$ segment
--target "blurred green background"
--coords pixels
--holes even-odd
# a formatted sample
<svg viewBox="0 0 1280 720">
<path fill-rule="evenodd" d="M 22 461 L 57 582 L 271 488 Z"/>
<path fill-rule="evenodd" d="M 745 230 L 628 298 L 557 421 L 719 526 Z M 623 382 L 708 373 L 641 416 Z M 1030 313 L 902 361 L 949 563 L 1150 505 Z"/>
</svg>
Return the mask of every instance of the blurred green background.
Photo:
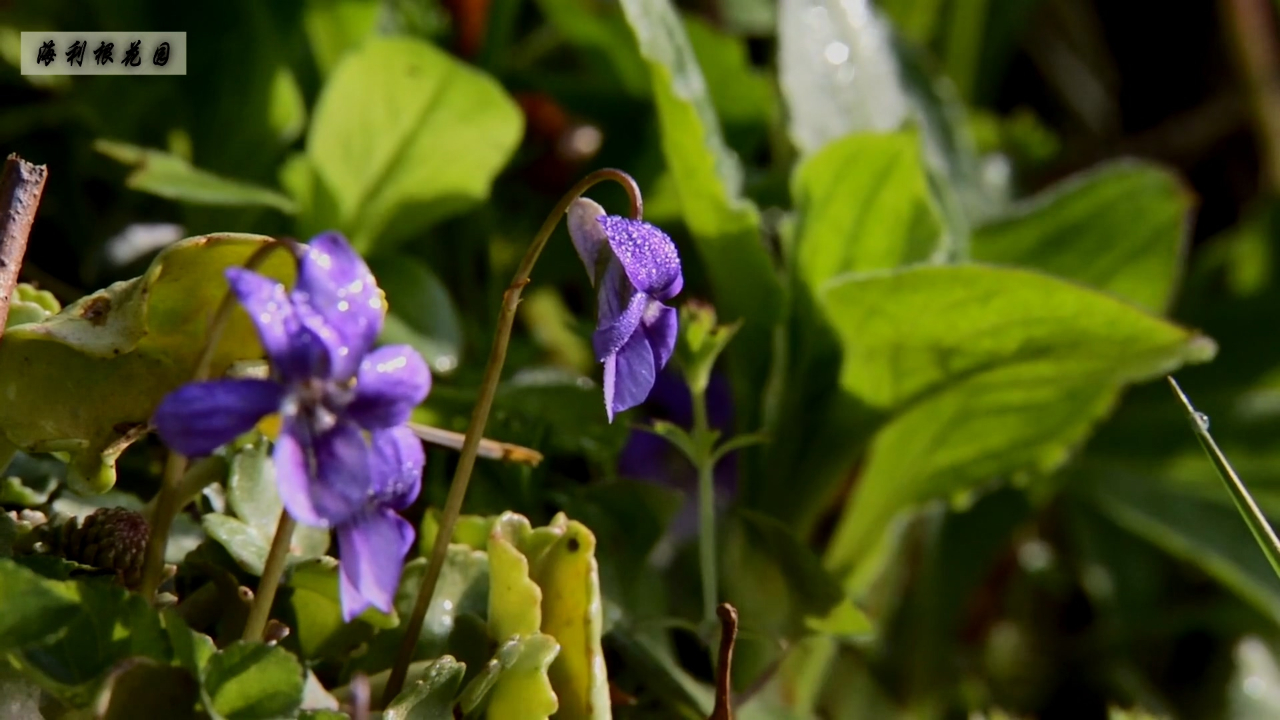
<svg viewBox="0 0 1280 720">
<path fill-rule="evenodd" d="M 9 0 L 0 2 L 0 147 L 51 169 L 22 276 L 66 301 L 140 272 L 160 248 L 180 238 L 220 230 L 298 237 L 337 227 L 366 255 L 391 303 L 385 341 L 412 342 L 430 361 L 437 381 L 419 419 L 463 430 L 507 279 L 555 199 L 583 174 L 606 165 L 631 172 L 645 192 L 646 218 L 671 234 L 683 252 L 686 293 L 745 323 L 722 364 L 712 421 L 770 438 L 722 466 L 721 585 L 744 617 L 735 681 L 742 717 L 1093 717 L 1280 718 L 1280 587 L 1160 377 L 1193 362 L 1177 375 L 1265 510 L 1280 512 L 1280 356 L 1276 192 L 1280 184 L 1280 34 L 1270 0 L 1155 2 L 1084 0 L 621 0 L 228 0 L 224 2 Z M 696 717 L 707 700 L 711 651 L 699 637 L 696 550 L 690 543 L 690 468 L 629 426 L 688 414 L 688 392 L 672 372 L 646 407 L 606 425 L 590 348 L 594 295 L 563 230 L 557 230 L 528 291 L 488 435 L 547 453 L 538 470 L 481 465 L 466 510 L 480 515 L 515 509 L 542 524 L 562 508 L 596 532 L 606 603 L 606 646 L 618 717 Z M 186 77 L 23 78 L 18 71 L 20 31 L 51 30 L 186 31 L 189 55 Z M 143 445 L 121 460 L 121 488 L 150 497 L 158 446 Z M 433 450 L 416 519 L 442 502 L 454 454 Z M 590 196 L 621 214 L 623 193 L 603 186 Z"/>
</svg>

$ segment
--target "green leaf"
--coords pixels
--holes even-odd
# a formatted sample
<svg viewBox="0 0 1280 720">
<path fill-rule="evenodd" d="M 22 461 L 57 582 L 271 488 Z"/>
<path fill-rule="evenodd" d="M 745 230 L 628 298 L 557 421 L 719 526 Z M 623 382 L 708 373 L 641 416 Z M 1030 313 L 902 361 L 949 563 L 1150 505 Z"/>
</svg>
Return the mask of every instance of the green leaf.
<svg viewBox="0 0 1280 720">
<path fill-rule="evenodd" d="M 739 160 L 725 143 L 705 80 L 680 19 L 670 0 L 622 0 L 622 7 L 650 71 L 661 134 L 663 153 L 679 195 L 685 220 L 695 240 L 710 279 L 720 314 L 727 321 L 747 319 L 742 338 L 733 348 L 739 375 L 735 383 L 742 398 L 755 393 L 765 380 L 771 329 L 781 316 L 781 286 L 760 236 L 758 209 L 742 195 L 743 173 Z M 740 410 L 749 426 L 753 405 Z"/>
<path fill-rule="evenodd" d="M 226 516 L 214 514 L 205 515 L 202 519 L 208 532 L 228 549 L 247 571 L 259 576 L 284 507 L 278 493 L 269 446 L 264 438 L 259 437 L 253 444 L 243 448 L 233 456 L 227 484 L 227 504 L 258 539 L 245 537 L 242 529 Z M 290 563 L 322 556 L 329 548 L 330 534 L 328 529 L 299 525 L 294 530 L 288 559 Z M 234 548 L 228 542 L 238 545 Z"/>
<path fill-rule="evenodd" d="M 302 20 L 312 54 L 322 76 L 329 74 L 344 54 L 352 50 L 374 33 L 381 5 L 378 0 L 306 0 Z"/>
<path fill-rule="evenodd" d="M 1264 614 L 1280 622 L 1280 580 L 1259 548 L 1248 527 L 1225 498 L 1217 494 L 1211 495 L 1204 489 L 1150 477 L 1110 465 L 1089 464 L 1073 474 L 1071 488 L 1095 505 L 1098 511 L 1123 528 L 1182 560 L 1202 569 Z"/>
<path fill-rule="evenodd" d="M 464 338 L 458 311 L 448 290 L 436 274 L 426 265 L 413 257 L 398 254 L 371 258 L 369 264 L 386 296 L 388 315 L 379 341 L 385 344 L 406 343 L 420 352 L 434 373 L 447 375 L 458 367 L 461 361 Z"/>
<path fill-rule="evenodd" d="M 97 140 L 94 144 L 95 150 L 135 169 L 126 180 L 126 187 L 180 202 L 201 205 L 244 207 L 268 207 L 286 214 L 294 214 L 297 210 L 295 203 L 288 197 L 274 190 L 245 182 L 226 178 L 194 167 L 187 160 L 163 151 L 145 148 L 117 141 Z"/>
<path fill-rule="evenodd" d="M 257 643 L 238 641 L 215 653 L 210 659 L 204 671 L 203 680 L 206 707 L 216 720 L 271 720 L 295 714 L 301 702 L 304 684 L 303 670 L 297 659 L 284 648 Z"/>
<path fill-rule="evenodd" d="M 432 662 L 424 671 L 421 678 L 408 687 L 388 706 L 383 715 L 384 720 L 453 720 L 454 699 L 462 682 L 466 667 L 452 657 L 446 655 Z"/>
<path fill-rule="evenodd" d="M 362 252 L 416 236 L 424 229 L 487 198 L 491 183 L 510 157 L 522 135 L 522 114 L 497 82 L 430 44 L 406 38 L 372 40 L 345 57 L 332 73 L 317 102 L 306 150 L 311 168 L 334 201 L 338 226 Z M 303 211 L 318 218 L 314 203 Z"/>
<path fill-rule="evenodd" d="M 825 281 L 842 273 L 892 269 L 929 260 L 939 249 L 942 230 L 930 194 L 918 137 L 912 131 L 887 134 L 855 134 L 830 143 L 799 166 L 793 178 L 793 194 L 799 219 L 797 238 L 799 274 L 813 288 L 819 288 Z"/>
<path fill-rule="evenodd" d="M 893 413 L 873 440 L 857 489 L 850 499 L 826 558 L 828 566 L 843 574 L 852 572 L 871 550 L 892 516 L 909 505 L 962 492 L 1010 472 L 1053 469 L 1112 405 L 1122 384 L 1164 374 L 1186 362 L 1205 362 L 1217 352 L 1213 341 L 1147 314 L 1114 298 L 1033 272 L 976 265 L 927 267 L 833 282 L 823 298 L 829 320 L 845 349 L 839 384 L 868 407 Z"/>
<path fill-rule="evenodd" d="M 519 720 L 544 720 L 557 711 L 558 706 L 557 697 L 548 678 L 548 669 L 556 658 L 560 648 L 554 638 L 544 634 L 535 634 L 524 637 L 513 637 L 499 646 L 493 658 L 467 686 L 459 697 L 459 705 L 464 712 L 469 712 L 487 702 L 486 717 Z M 570 711 L 557 716 L 566 718 L 597 717 L 593 715 L 578 715 Z"/>
<path fill-rule="evenodd" d="M 0 652 L 9 652 L 39 641 L 59 631 L 76 615 L 78 598 L 74 590 L 65 583 L 45 579 L 8 559 L 0 559 Z"/>
<path fill-rule="evenodd" d="M 517 547 L 524 536 L 532 532 L 529 521 L 522 516 L 507 511 L 498 517 L 489 536 L 487 547 L 490 579 L 488 614 L 489 633 L 492 638 L 506 638 L 531 635 L 540 629 L 542 621 L 541 606 L 542 592 L 529 576 L 529 562 Z"/>
<path fill-rule="evenodd" d="M 0 431 L 10 443 L 29 453 L 64 451 L 71 455 L 68 480 L 81 491 L 98 494 L 113 486 L 115 459 L 152 417 L 155 407 L 168 392 L 190 380 L 207 335 L 211 308 L 216 307 L 228 289 L 224 274 L 226 267 L 242 264 L 269 239 L 252 235 L 222 234 L 189 238 L 170 246 L 158 255 L 144 275 L 86 296 L 42 322 L 15 326 L 7 332 L 0 349 Z M 213 356 L 212 373 L 220 376 L 233 361 L 261 357 L 262 349 L 246 313 L 234 311 Z M 277 252 L 259 270 L 267 275 L 291 283 L 294 271 L 292 258 Z"/>
<path fill-rule="evenodd" d="M 595 558 L 596 538 L 586 526 L 559 513 L 546 528 L 533 531 L 520 549 L 530 560 L 530 574 L 543 592 L 541 633 L 552 636 L 562 648 L 549 672 L 550 681 L 559 700 L 559 716 L 568 720 L 599 720 L 610 716 L 610 699 L 603 658 L 603 610 L 597 562 Z"/>
<path fill-rule="evenodd" d="M 354 623 L 344 623 L 339 592 L 338 562 L 328 556 L 311 561 L 298 563 L 290 572 L 286 585 L 290 589 L 289 604 L 293 613 L 293 622 L 289 623 L 296 636 L 304 658 L 326 657 L 344 651 L 353 640 L 359 640 L 363 633 L 361 625 L 381 629 L 395 628 L 400 622 L 396 614 L 386 615 L 371 607 L 359 615 Z"/>
<path fill-rule="evenodd" d="M 98 578 L 79 581 L 62 581 L 59 585 L 79 596 L 77 611 L 60 634 L 44 642 L 29 646 L 9 657 L 47 690 L 71 706 L 82 707 L 92 701 L 102 680 L 111 669 L 127 658 L 143 657 L 167 664 L 173 659 L 167 632 L 161 624 L 157 612 L 139 595 L 127 592 L 109 579 Z"/>
<path fill-rule="evenodd" d="M 1059 184 L 1016 207 L 1009 216 L 976 230 L 972 239 L 972 257 L 985 262 L 1031 267 L 1115 294 L 1153 312 L 1163 312 L 1169 306 L 1187 247 L 1193 198 L 1176 175 L 1151 164 L 1123 160 L 1105 165 Z"/>
</svg>

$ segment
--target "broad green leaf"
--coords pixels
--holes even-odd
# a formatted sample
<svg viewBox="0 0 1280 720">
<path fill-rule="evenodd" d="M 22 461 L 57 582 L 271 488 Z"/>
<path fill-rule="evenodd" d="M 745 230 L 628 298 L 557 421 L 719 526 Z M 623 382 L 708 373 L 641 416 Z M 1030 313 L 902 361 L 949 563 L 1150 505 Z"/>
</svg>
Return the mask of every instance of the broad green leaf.
<svg viewBox="0 0 1280 720">
<path fill-rule="evenodd" d="M 384 720 L 454 720 L 454 701 L 462 682 L 466 667 L 452 657 L 446 655 L 432 662 L 422 674 L 421 678 L 408 687 L 388 706 L 383 715 Z"/>
<path fill-rule="evenodd" d="M 1163 312 L 1170 304 L 1188 241 L 1189 219 L 1194 199 L 1175 175 L 1156 166 L 1124 160 L 1103 166 L 1061 183 L 1017 206 L 1008 217 L 975 230 L 972 240 L 972 257 L 983 262 L 1031 267 L 1115 294 L 1151 311 Z"/>
<path fill-rule="evenodd" d="M 258 235 L 218 234 L 185 239 L 159 253 L 144 276 L 115 284 L 83 298 L 41 322 L 11 327 L 0 344 L 0 433 L 15 446 L 27 452 L 68 452 L 71 457 L 68 480 L 82 491 L 103 492 L 115 482 L 114 460 L 149 420 L 162 397 L 191 378 L 208 331 L 211 312 L 228 290 L 224 275 L 226 267 L 243 264 L 268 239 Z M 234 310 L 214 354 L 213 373 L 219 375 L 235 360 L 261 357 L 262 350 L 247 314 Z M 260 270 L 268 275 L 291 283 L 294 265 L 286 253 L 275 253 Z"/>
<path fill-rule="evenodd" d="M 533 531 L 525 545 L 525 551 L 530 560 L 531 575 L 542 591 L 542 633 L 551 636 L 559 643 L 561 650 L 550 670 L 549 676 L 559 702 L 558 717 L 568 720 L 597 720 L 610 717 L 610 699 L 602 646 L 603 611 L 597 563 L 595 557 L 596 540 L 592 532 L 579 522 L 568 520 L 561 512 L 548 527 Z"/>
<path fill-rule="evenodd" d="M 9 652 L 46 638 L 61 630 L 76 615 L 78 598 L 74 590 L 65 583 L 48 580 L 8 559 L 0 559 L 0 652 Z"/>
<path fill-rule="evenodd" d="M 490 581 L 488 615 L 489 633 L 492 638 L 509 638 L 513 636 L 527 636 L 538 632 L 542 622 L 541 605 L 543 597 L 540 589 L 529 576 L 529 561 L 516 547 L 522 536 L 532 531 L 527 518 L 508 512 L 498 517 L 489 536 L 487 547 Z"/>
<path fill-rule="evenodd" d="M 317 101 L 306 149 L 311 168 L 334 201 L 338 226 L 362 252 L 413 237 L 429 226 L 488 198 L 491 183 L 510 157 L 522 134 L 522 114 L 496 81 L 430 44 L 408 38 L 374 39 L 348 55 L 335 68 Z M 314 203 L 303 211 L 314 214 L 318 207 Z"/>
<path fill-rule="evenodd" d="M 216 720 L 271 720 L 292 715 L 297 712 L 302 698 L 304 683 L 303 668 L 295 657 L 282 647 L 242 641 L 238 641 L 213 654 L 202 674 L 206 708 Z"/>
<path fill-rule="evenodd" d="M 96 717 L 102 720 L 132 720 L 136 718 L 162 718 L 180 720 L 199 718 L 195 706 L 200 694 L 199 682 L 190 672 L 181 667 L 160 664 L 144 659 L 123 661 L 110 675 L 100 691 L 95 704 L 97 711 Z"/>
<path fill-rule="evenodd" d="M 886 134 L 855 134 L 830 143 L 801 164 L 794 175 L 792 191 L 799 220 L 797 232 L 798 263 L 801 276 L 814 288 L 841 273 L 891 269 L 928 260 L 939 250 L 942 231 L 930 194 L 919 139 L 912 131 Z"/>
<path fill-rule="evenodd" d="M 302 20 L 312 54 L 322 76 L 329 74 L 344 54 L 357 47 L 375 31 L 381 4 L 378 0 L 306 0 Z"/>
<path fill-rule="evenodd" d="M 732 351 L 737 357 L 739 395 L 746 396 L 746 388 L 757 389 L 765 380 L 771 329 L 781 316 L 781 288 L 760 234 L 758 209 L 742 195 L 743 171 L 739 160 L 725 143 L 705 80 L 680 19 L 670 0 L 622 0 L 622 7 L 649 68 L 658 115 L 664 157 L 680 197 L 683 213 L 708 273 L 721 316 L 728 322 L 744 317 L 748 323 Z M 754 407 L 740 410 L 748 423 Z"/>
<path fill-rule="evenodd" d="M 458 700 L 464 713 L 485 703 L 485 716 L 497 720 L 545 720 L 557 711 L 557 697 L 548 678 L 548 670 L 561 648 L 554 639 L 547 635 L 538 633 L 525 637 L 514 637 L 500 645 L 493 658 L 467 686 Z"/>
<path fill-rule="evenodd" d="M 380 339 L 384 344 L 406 343 L 420 352 L 434 373 L 447 375 L 460 365 L 464 339 L 457 308 L 448 290 L 436 274 L 425 264 L 413 257 L 398 254 L 371 258 L 369 264 L 386 296 L 388 307 L 388 315 Z"/>
<path fill-rule="evenodd" d="M 77 596 L 76 611 L 60 634 L 41 643 L 30 645 L 9 657 L 29 676 L 37 680 L 47 691 L 74 707 L 82 707 L 92 702 L 99 686 L 110 670 L 126 658 L 147 658 L 163 663 L 172 661 L 172 651 L 167 634 L 156 611 L 139 595 L 125 591 L 110 579 L 95 578 L 78 581 L 63 581 L 57 584 Z"/>
<path fill-rule="evenodd" d="M 255 443 L 242 449 L 233 457 L 227 484 L 227 499 L 230 509 L 257 534 L 263 545 L 263 560 L 276 531 L 283 507 L 278 493 L 273 462 L 267 441 L 259 436 Z M 330 539 L 329 529 L 299 525 L 294 529 L 289 556 L 290 562 L 319 557 L 328 550 Z M 234 556 L 237 552 L 228 547 Z"/>
<path fill-rule="evenodd" d="M 265 563 L 270 541 L 264 539 L 253 527 L 238 519 L 221 513 L 209 513 L 201 517 L 201 523 L 206 533 L 226 549 L 245 572 L 255 576 L 261 576 Z"/>
<path fill-rule="evenodd" d="M 373 608 L 366 610 L 352 623 L 343 622 L 339 591 L 338 562 L 328 557 L 299 563 L 290 572 L 286 585 L 290 590 L 289 602 L 294 620 L 289 624 L 296 636 L 304 658 L 322 657 L 341 650 L 347 641 L 360 638 L 362 624 L 383 630 L 396 627 L 400 621 L 395 614 L 388 616 Z"/>
<path fill-rule="evenodd" d="M 1212 340 L 1169 323 L 1114 298 L 1036 272 L 976 265 L 925 267 L 833 281 L 826 288 L 822 302 L 845 351 L 840 384 L 871 407 L 890 409 L 918 399 L 946 384 L 1000 369 L 1047 362 L 1073 366 L 1063 379 L 1078 376 L 1096 380 L 1130 381 L 1161 375 L 1187 362 L 1205 362 L 1217 351 Z"/>
<path fill-rule="evenodd" d="M 907 119 L 912 109 L 900 79 L 898 64 L 892 47 L 891 28 L 869 0 L 782 0 L 778 10 L 779 81 L 789 109 L 789 135 L 803 154 L 815 152 L 830 142 L 854 132 L 897 130 Z"/>
<path fill-rule="evenodd" d="M 860 480 L 839 523 L 825 561 L 842 575 L 853 571 L 873 547 L 893 515 L 913 504 L 966 491 L 1003 475 L 1023 470 L 1045 471 L 1056 467 L 1114 402 L 1121 385 L 1164 374 L 1187 362 L 1205 362 L 1217 351 L 1212 341 L 1108 296 L 1034 272 L 976 265 L 927 267 L 832 282 L 823 298 L 828 317 L 844 349 L 840 385 L 868 407 L 892 413 L 872 442 Z"/>
<path fill-rule="evenodd" d="M 223 177 L 194 167 L 187 160 L 166 152 L 108 140 L 98 140 L 93 145 L 97 151 L 134 169 L 125 182 L 129 188 L 172 200 L 199 205 L 247 207 L 268 207 L 286 214 L 294 214 L 298 209 L 291 199 L 275 190 Z"/>
</svg>

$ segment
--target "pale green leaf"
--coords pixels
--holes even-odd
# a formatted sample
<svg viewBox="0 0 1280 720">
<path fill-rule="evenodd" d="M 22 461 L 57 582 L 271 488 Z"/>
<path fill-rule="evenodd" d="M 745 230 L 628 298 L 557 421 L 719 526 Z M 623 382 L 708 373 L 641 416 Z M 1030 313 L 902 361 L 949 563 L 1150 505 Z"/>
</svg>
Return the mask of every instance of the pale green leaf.
<svg viewBox="0 0 1280 720">
<path fill-rule="evenodd" d="M 135 169 L 125 181 L 129 188 L 173 200 L 198 205 L 245 207 L 268 207 L 287 214 L 294 214 L 298 208 L 290 198 L 272 189 L 220 176 L 193 166 L 185 159 L 163 151 L 140 147 L 116 141 L 99 140 L 94 143 L 95 150 Z"/>
<path fill-rule="evenodd" d="M 1111 406 L 1123 384 L 1162 375 L 1187 362 L 1207 362 L 1217 350 L 1212 341 L 1101 293 L 1033 272 L 975 265 L 927 267 L 833 282 L 823 297 L 828 317 L 844 349 L 840 385 L 864 404 L 892 414 L 873 440 L 855 493 L 851 497 L 827 554 L 828 565 L 842 574 L 853 573 L 897 512 L 913 504 L 962 492 L 1018 470 L 1044 471 L 1057 467 Z"/>
<path fill-rule="evenodd" d="M 1175 175 L 1154 165 L 1130 161 L 1107 164 L 1054 186 L 1015 208 L 1009 216 L 974 231 L 971 250 L 974 260 L 1035 268 L 1109 292 L 1155 312 L 1163 312 L 1171 301 L 1188 242 L 1193 198 Z"/>
<path fill-rule="evenodd" d="M 792 190 L 799 221 L 797 232 L 798 262 L 801 276 L 812 288 L 841 273 L 891 269 L 928 260 L 939 250 L 942 228 L 933 206 L 918 137 L 912 131 L 887 134 L 855 134 L 830 143 L 801 164 L 793 177 Z"/>
<path fill-rule="evenodd" d="M 238 641 L 213 654 L 203 672 L 203 683 L 206 707 L 215 720 L 272 720 L 293 715 L 298 709 L 302 699 L 304 680 L 303 668 L 296 658 L 282 647 Z"/>
<path fill-rule="evenodd" d="M 507 162 L 520 139 L 523 122 L 519 109 L 495 80 L 428 43 L 408 38 L 373 39 L 344 57 L 332 73 L 317 102 L 305 150 L 311 166 L 335 204 L 338 229 L 345 231 L 357 248 L 364 252 L 415 236 L 429 226 L 486 199 L 494 178 Z M 314 202 L 303 210 L 314 215 L 318 206 Z"/>
</svg>

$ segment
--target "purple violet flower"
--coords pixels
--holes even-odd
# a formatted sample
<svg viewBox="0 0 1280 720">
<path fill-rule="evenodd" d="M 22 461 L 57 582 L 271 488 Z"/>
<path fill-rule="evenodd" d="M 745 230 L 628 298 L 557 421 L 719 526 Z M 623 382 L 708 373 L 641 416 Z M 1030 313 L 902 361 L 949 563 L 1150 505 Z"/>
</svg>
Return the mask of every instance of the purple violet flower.
<svg viewBox="0 0 1280 720">
<path fill-rule="evenodd" d="M 272 367 L 271 379 L 223 379 L 187 384 L 167 395 L 152 420 L 163 442 L 186 456 L 203 456 L 252 428 L 266 415 L 280 413 L 283 423 L 273 454 L 279 493 L 286 509 L 298 523 L 336 529 L 341 558 L 341 594 L 344 618 L 349 621 L 371 605 L 389 613 L 405 557 L 414 542 L 414 527 L 395 513 L 411 504 L 420 490 L 424 453 L 419 442 L 403 424 L 430 390 L 431 376 L 418 352 L 403 344 L 371 349 L 383 323 L 386 303 L 367 265 L 338 232 L 318 235 L 302 249 L 295 289 L 243 268 L 229 268 L 225 273 L 232 290 L 253 321 Z"/>
<path fill-rule="evenodd" d="M 604 364 L 603 382 L 606 410 L 611 423 L 615 414 L 638 405 L 649 395 L 658 372 L 665 367 L 674 349 L 678 326 L 678 315 L 675 309 L 662 304 L 681 292 L 683 284 L 680 261 L 675 245 L 665 233 L 650 224 L 605 214 L 601 205 L 583 198 L 574 201 L 568 211 L 568 231 L 598 293 L 598 324 L 592 339 L 597 360 Z"/>
</svg>

